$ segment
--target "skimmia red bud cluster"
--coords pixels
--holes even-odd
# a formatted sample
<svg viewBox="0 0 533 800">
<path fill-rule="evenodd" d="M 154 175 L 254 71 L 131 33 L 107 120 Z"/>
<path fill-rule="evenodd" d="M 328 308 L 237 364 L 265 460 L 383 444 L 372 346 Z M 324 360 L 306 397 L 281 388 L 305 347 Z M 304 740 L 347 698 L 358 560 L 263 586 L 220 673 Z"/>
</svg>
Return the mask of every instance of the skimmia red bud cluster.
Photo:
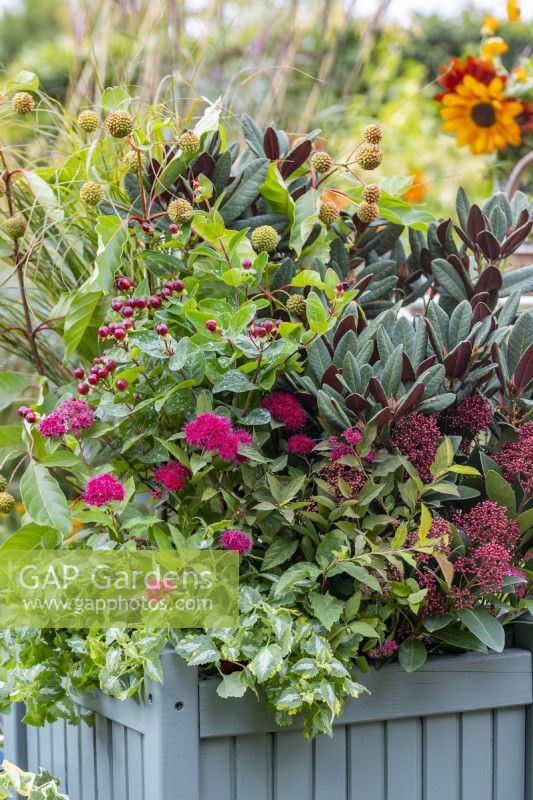
<svg viewBox="0 0 533 800">
<path fill-rule="evenodd" d="M 461 433 L 471 437 L 475 437 L 490 426 L 492 419 L 492 409 L 488 400 L 484 397 L 477 394 L 469 396 L 455 408 L 450 409 L 446 411 L 441 415 L 441 419 L 447 430 L 453 433 Z"/>
<path fill-rule="evenodd" d="M 434 418 L 414 411 L 409 415 L 400 419 L 393 427 L 390 439 L 390 445 L 398 450 L 408 459 L 418 472 L 422 480 L 427 482 L 432 480 L 430 467 L 435 459 L 440 433 L 438 426 Z"/>
<path fill-rule="evenodd" d="M 517 440 L 504 443 L 499 451 L 490 455 L 502 469 L 505 477 L 509 482 L 518 481 L 521 485 L 526 495 L 530 497 L 533 493 L 533 422 L 529 422 L 518 428 Z"/>
</svg>

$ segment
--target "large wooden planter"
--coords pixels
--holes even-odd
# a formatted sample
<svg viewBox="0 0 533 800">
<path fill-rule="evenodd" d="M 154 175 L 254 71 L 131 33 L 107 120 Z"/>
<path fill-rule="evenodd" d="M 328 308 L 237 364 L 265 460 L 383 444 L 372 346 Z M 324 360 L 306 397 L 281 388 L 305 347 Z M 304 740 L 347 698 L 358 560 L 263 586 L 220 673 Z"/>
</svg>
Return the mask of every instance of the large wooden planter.
<svg viewBox="0 0 533 800">
<path fill-rule="evenodd" d="M 164 686 L 149 684 L 144 701 L 119 702 L 100 695 L 84 698 L 82 705 L 97 712 L 95 726 L 70 727 L 61 721 L 39 730 L 20 724 L 20 710 L 5 718 L 6 758 L 32 770 L 41 764 L 60 777 L 72 800 L 533 800 L 532 673 L 533 626 L 517 625 L 513 647 L 500 654 L 473 654 L 432 658 L 422 670 L 407 675 L 396 664 L 371 673 L 364 681 L 374 694 L 349 703 L 335 728 L 333 739 L 321 735 L 313 744 L 306 741 L 299 729 L 277 729 L 267 709 L 253 698 L 222 700 L 216 694 L 216 681 L 198 679 L 196 671 L 183 665 L 172 652 L 164 655 L 166 679 Z"/>
</svg>

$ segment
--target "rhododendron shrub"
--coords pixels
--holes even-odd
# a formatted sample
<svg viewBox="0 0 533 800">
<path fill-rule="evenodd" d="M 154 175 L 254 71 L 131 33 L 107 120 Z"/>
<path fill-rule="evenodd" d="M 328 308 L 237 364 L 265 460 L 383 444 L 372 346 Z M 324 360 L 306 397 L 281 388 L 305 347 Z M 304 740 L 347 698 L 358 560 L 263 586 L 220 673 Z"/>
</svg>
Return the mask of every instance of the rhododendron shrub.
<svg viewBox="0 0 533 800">
<path fill-rule="evenodd" d="M 392 195 L 396 182 L 386 178 L 362 189 L 352 178 L 378 161 L 382 131 L 376 124 L 362 130 L 358 157 L 333 160 L 316 147 L 314 133 L 296 141 L 271 126 L 263 132 L 245 117 L 240 140 L 229 147 L 221 108 L 214 104 L 186 132 L 160 106 L 141 110 L 122 89 L 105 94 L 104 115 L 119 109 L 127 130 L 105 123 L 82 158 L 71 158 L 59 174 L 74 170 L 73 187 L 95 181 L 74 213 L 97 233 L 92 270 L 64 303 L 61 379 L 36 379 L 42 391 L 21 405 L 12 483 L 27 511 L 13 539 L 48 548 L 221 549 L 237 552 L 241 571 L 240 624 L 237 629 L 202 631 L 13 631 L 0 633 L 2 711 L 15 699 L 26 699 L 28 723 L 39 724 L 61 717 L 77 722 L 76 692 L 98 688 L 118 698 L 131 697 L 147 676 L 161 680 L 160 653 L 170 643 L 181 657 L 218 679 L 223 698 L 262 688 L 281 725 L 303 711 L 307 736 L 329 731 L 346 698 L 361 694 L 369 666 L 396 658 L 409 671 L 422 665 L 430 653 L 504 648 L 504 625 L 530 609 L 533 463 L 530 415 L 533 401 L 533 313 L 518 311 L 521 287 L 531 274 L 498 270 L 531 227 L 526 200 L 497 197 L 479 209 L 459 194 L 458 223 L 436 222 Z M 424 315 L 400 313 L 400 303 L 424 297 Z M 137 153 L 141 173 L 123 170 Z M 168 588 L 155 583 L 148 591 L 158 599 Z M 21 178 L 8 187 L 16 200 Z M 62 196 L 54 174 L 44 175 Z M 42 669 L 35 671 L 33 653 L 38 651 Z"/>
</svg>

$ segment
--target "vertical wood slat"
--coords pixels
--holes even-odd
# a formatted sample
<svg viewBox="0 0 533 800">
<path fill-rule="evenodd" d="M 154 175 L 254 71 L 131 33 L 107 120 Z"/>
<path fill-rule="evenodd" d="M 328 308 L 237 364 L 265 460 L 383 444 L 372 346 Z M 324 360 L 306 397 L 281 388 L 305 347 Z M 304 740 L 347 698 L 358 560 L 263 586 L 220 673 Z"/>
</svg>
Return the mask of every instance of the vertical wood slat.
<svg viewBox="0 0 533 800">
<path fill-rule="evenodd" d="M 334 728 L 332 738 L 321 734 L 315 742 L 314 777 L 314 787 L 315 795 L 314 800 L 330 800 L 330 798 L 346 798 L 346 782 L 346 726 L 338 726 Z"/>
<path fill-rule="evenodd" d="M 386 799 L 391 800 L 422 800 L 422 738 L 421 723 L 419 719 L 402 719 L 386 722 L 386 731 L 385 746 L 386 750 L 385 771 Z"/>
<path fill-rule="evenodd" d="M 382 800 L 385 796 L 385 723 L 376 722 L 348 726 L 348 767 L 347 771 L 348 783 L 348 789 L 347 796 L 348 800 Z"/>
<path fill-rule="evenodd" d="M 96 713 L 95 720 L 95 749 L 96 797 L 100 800 L 109 800 L 109 790 L 111 783 L 111 768 L 110 763 L 112 755 L 108 720 Z"/>
<path fill-rule="evenodd" d="M 38 770 L 41 765 L 40 752 L 40 730 L 32 726 L 25 727 L 26 728 L 27 744 L 27 754 L 26 763 L 29 770 L 34 772 Z"/>
<path fill-rule="evenodd" d="M 422 762 L 424 795 L 433 800 L 461 800 L 460 775 L 460 719 L 458 715 L 441 715 L 427 718 L 423 721 L 422 744 Z"/>
<path fill-rule="evenodd" d="M 126 772 L 128 791 L 128 798 L 138 800 L 145 800 L 144 783 L 143 758 L 143 736 L 138 732 L 131 729 L 126 729 Z"/>
<path fill-rule="evenodd" d="M 201 742 L 200 751 L 200 800 L 234 800 L 234 793 L 233 789 L 234 783 L 233 768 L 234 764 L 233 751 L 233 742 L 230 738 L 207 739 Z"/>
<path fill-rule="evenodd" d="M 13 705 L 9 714 L 2 715 L 2 727 L 4 735 L 4 753 L 7 760 L 24 768 L 28 768 L 28 749 L 27 728 L 21 721 L 24 714 L 24 708 L 22 704 L 18 703 Z"/>
<path fill-rule="evenodd" d="M 66 724 L 63 719 L 59 719 L 50 726 L 53 746 L 52 747 L 53 758 L 50 767 L 43 766 L 51 772 L 55 776 L 60 778 L 62 788 L 66 786 L 67 769 L 66 756 L 66 751 L 65 730 Z"/>
<path fill-rule="evenodd" d="M 252 797 L 256 800 L 272 800 L 273 746 L 272 737 L 266 734 L 237 737 L 235 743 L 235 800 L 246 800 Z"/>
<path fill-rule="evenodd" d="M 94 729 L 83 723 L 80 728 L 80 739 L 79 744 L 80 750 L 79 754 L 80 758 L 81 773 L 80 790 L 80 800 L 96 800 L 95 753 L 95 744 Z"/>
<path fill-rule="evenodd" d="M 304 739 L 301 730 L 276 733 L 275 759 L 276 767 L 274 779 L 275 783 L 274 797 L 278 800 L 296 800 L 302 798 L 313 800 L 314 749 L 312 744 Z"/>
<path fill-rule="evenodd" d="M 127 780 L 126 757 L 126 729 L 119 723 L 115 722 L 111 722 L 111 736 L 112 766 L 110 781 L 110 786 L 112 790 L 112 800 L 127 800 Z"/>
<path fill-rule="evenodd" d="M 523 746 L 525 738 L 525 708 L 518 708 L 500 709 L 494 712 L 494 765 L 493 788 L 494 800 L 513 800 L 524 796 L 525 760 L 525 750 Z"/>
<path fill-rule="evenodd" d="M 492 800 L 493 774 L 493 736 L 492 711 L 471 712 L 463 714 L 461 720 L 461 777 L 462 799 L 467 800 L 471 797 L 487 798 L 487 800 Z"/>
<path fill-rule="evenodd" d="M 525 750 L 526 754 L 525 771 L 525 800 L 533 800 L 533 706 L 529 704 L 526 708 L 525 727 Z M 514 639 L 515 646 L 529 650 L 533 658 L 533 625 L 529 622 L 516 623 L 513 627 Z"/>
<path fill-rule="evenodd" d="M 81 763 L 82 759 L 80 750 L 81 734 L 81 727 L 67 724 L 65 725 L 67 769 L 66 772 L 66 791 L 69 796 L 82 800 L 81 783 Z"/>
</svg>

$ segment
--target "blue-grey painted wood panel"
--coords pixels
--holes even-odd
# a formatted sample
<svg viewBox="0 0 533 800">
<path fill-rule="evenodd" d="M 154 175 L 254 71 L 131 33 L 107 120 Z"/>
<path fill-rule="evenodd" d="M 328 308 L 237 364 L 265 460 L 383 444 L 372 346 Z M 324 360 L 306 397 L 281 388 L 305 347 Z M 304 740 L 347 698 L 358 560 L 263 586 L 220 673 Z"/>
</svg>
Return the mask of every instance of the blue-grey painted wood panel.
<svg viewBox="0 0 533 800">
<path fill-rule="evenodd" d="M 59 775 L 72 800 L 240 800 L 508 800 L 533 800 L 531 789 L 533 732 L 531 726 L 532 674 L 530 648 L 533 644 L 532 626 L 519 637 L 522 648 L 486 657 L 478 654 L 435 660 L 413 677 L 394 668 L 384 668 L 373 680 L 378 682 L 377 693 L 359 711 L 358 701 L 351 702 L 330 738 L 322 736 L 309 743 L 299 729 L 272 729 L 271 718 L 263 704 L 226 702 L 221 706 L 212 700 L 210 681 L 198 682 L 197 674 L 171 655 L 165 656 L 165 686 L 149 685 L 144 700 L 123 703 L 96 696 L 82 703 L 96 710 L 94 726 L 71 727 L 60 721 L 42 729 L 27 728 L 20 723 L 20 709 L 5 719 L 6 758 L 35 770 L 41 764 Z M 472 690 L 466 698 L 465 683 Z M 387 706 L 383 697 L 395 700 Z"/>
</svg>

